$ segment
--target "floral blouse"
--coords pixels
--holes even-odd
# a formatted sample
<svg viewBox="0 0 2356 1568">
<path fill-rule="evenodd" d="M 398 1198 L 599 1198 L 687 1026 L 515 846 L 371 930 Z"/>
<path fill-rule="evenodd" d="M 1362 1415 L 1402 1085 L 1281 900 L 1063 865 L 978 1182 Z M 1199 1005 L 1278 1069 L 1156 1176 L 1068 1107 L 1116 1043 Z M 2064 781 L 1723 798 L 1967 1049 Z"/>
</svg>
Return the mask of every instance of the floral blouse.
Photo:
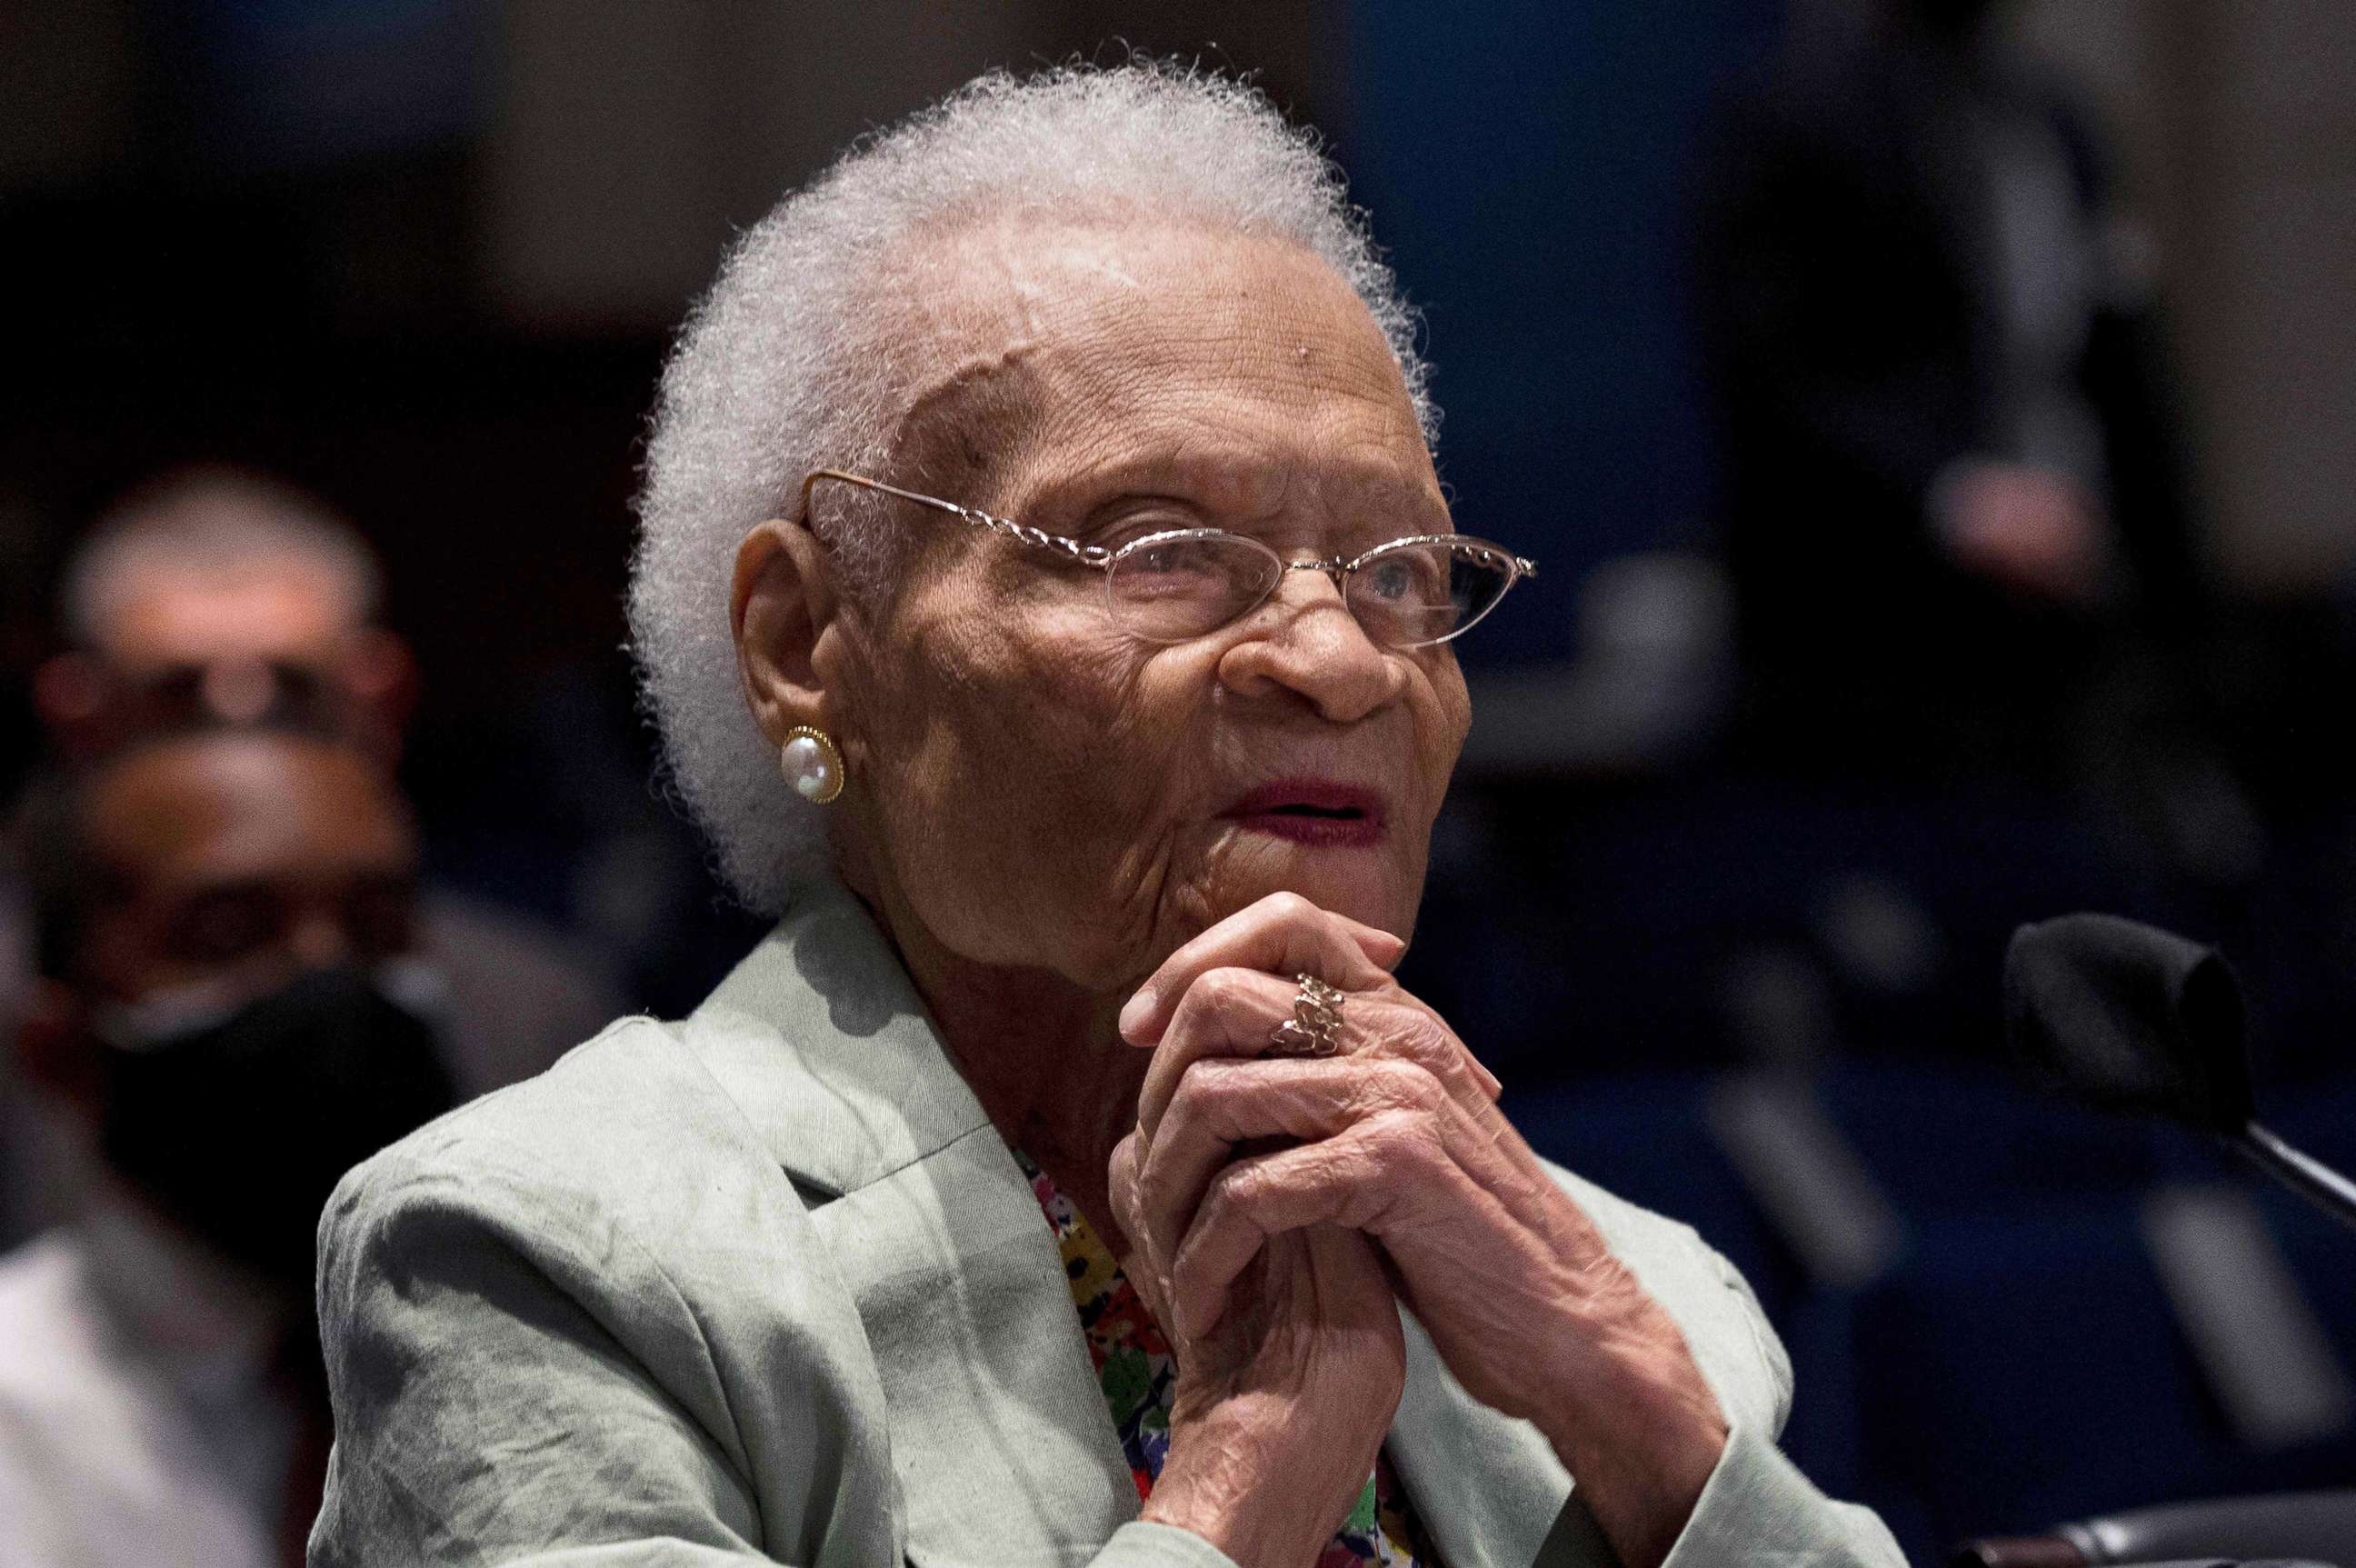
<svg viewBox="0 0 2356 1568">
<path fill-rule="evenodd" d="M 1141 1499 L 1148 1498 L 1166 1455 L 1176 1369 L 1167 1344 L 1139 1295 L 1074 1206 L 1026 1156 L 1014 1151 L 1058 1242 L 1083 1334 Z M 1436 1558 L 1386 1454 L 1378 1460 L 1356 1504 L 1318 1561 L 1319 1568 L 1440 1568 Z"/>
</svg>

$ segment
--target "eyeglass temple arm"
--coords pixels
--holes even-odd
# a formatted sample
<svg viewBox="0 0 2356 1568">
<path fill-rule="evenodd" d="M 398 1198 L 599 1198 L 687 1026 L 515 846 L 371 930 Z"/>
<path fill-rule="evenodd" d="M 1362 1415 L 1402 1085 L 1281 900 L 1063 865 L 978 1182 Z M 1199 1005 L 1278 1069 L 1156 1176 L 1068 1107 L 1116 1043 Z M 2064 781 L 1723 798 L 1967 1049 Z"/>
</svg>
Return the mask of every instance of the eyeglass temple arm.
<svg viewBox="0 0 2356 1568">
<path fill-rule="evenodd" d="M 841 470 L 822 469 L 813 471 L 803 483 L 803 507 L 807 517 L 810 487 L 819 478 L 832 478 L 873 490 L 957 517 L 970 525 L 1007 535 L 1024 544 L 1049 549 L 1100 571 L 1108 565 L 1112 553 L 1098 545 L 1087 544 L 958 504 Z"/>
<path fill-rule="evenodd" d="M 814 469 L 802 483 L 802 506 L 807 515 L 812 489 L 820 479 L 832 479 L 882 493 L 981 524 L 998 521 L 970 509 L 865 477 L 837 469 Z"/>
</svg>

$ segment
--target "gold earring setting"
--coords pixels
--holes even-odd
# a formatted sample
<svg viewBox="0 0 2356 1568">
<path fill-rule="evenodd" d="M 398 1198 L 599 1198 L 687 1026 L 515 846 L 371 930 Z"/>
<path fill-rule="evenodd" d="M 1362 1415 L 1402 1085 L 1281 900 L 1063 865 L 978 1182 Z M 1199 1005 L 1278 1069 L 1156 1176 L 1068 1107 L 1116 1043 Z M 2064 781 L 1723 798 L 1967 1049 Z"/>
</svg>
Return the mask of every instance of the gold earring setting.
<svg viewBox="0 0 2356 1568">
<path fill-rule="evenodd" d="M 842 756 L 833 740 L 821 730 L 805 725 L 793 727 L 780 749 L 781 774 L 798 794 L 814 804 L 826 805 L 840 796 L 845 785 L 845 769 Z"/>
</svg>

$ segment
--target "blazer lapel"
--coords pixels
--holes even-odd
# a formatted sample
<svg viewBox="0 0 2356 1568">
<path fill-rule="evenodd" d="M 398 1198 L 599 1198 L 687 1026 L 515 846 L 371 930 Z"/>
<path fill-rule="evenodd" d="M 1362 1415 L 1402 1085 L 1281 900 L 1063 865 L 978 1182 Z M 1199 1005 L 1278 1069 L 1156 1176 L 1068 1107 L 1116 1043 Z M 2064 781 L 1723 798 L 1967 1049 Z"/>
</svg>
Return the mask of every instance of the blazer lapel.
<svg viewBox="0 0 2356 1568">
<path fill-rule="evenodd" d="M 898 960 L 855 898 L 831 885 L 812 891 L 734 970 L 695 1013 L 688 1026 L 700 1053 L 772 1154 L 798 1184 L 830 1197 L 848 1193 L 918 1161 L 988 1122 L 981 1108 L 949 1060 Z"/>
<path fill-rule="evenodd" d="M 879 1371 L 908 1560 L 923 1565 L 1067 1565 L 1086 1562 L 1139 1504 L 1076 1321 L 1061 1259 L 1029 1185 L 948 1056 L 896 959 L 862 909 L 842 890 L 827 888 L 800 907 L 715 992 L 690 1026 L 698 1051 L 810 1203 L 813 1223 L 857 1309 Z"/>
<path fill-rule="evenodd" d="M 1081 1564 L 1137 1512 L 1139 1500 L 1079 1331 L 1062 1263 L 1028 1183 L 994 1133 L 986 1126 L 925 1159 L 818 1210 L 814 1217 L 853 1294 L 882 1376 L 913 1562 L 922 1565 Z"/>
</svg>

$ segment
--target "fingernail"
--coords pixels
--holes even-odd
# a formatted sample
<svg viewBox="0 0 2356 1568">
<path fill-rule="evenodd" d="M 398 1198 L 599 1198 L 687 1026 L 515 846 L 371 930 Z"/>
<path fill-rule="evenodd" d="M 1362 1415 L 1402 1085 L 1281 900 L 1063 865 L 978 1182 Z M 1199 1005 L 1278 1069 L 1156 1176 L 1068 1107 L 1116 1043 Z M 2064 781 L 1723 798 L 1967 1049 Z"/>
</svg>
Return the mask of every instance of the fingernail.
<svg viewBox="0 0 2356 1568">
<path fill-rule="evenodd" d="M 1149 986 L 1140 989 L 1124 1006 L 1119 1015 L 1118 1026 L 1122 1036 L 1133 1043 L 1142 1044 L 1137 1036 L 1155 1010 L 1158 999 L 1152 988 Z"/>
</svg>

